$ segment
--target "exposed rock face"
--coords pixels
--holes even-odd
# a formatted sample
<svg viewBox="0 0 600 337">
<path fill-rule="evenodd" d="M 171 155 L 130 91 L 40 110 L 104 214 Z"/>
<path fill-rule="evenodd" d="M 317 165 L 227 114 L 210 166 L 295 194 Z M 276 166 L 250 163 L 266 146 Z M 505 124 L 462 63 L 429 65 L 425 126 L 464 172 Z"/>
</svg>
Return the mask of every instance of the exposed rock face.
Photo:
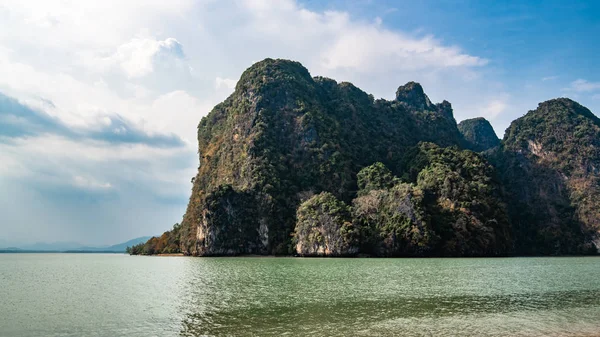
<svg viewBox="0 0 600 337">
<path fill-rule="evenodd" d="M 357 175 L 357 181 L 359 190 L 358 193 L 359 196 L 366 194 L 373 190 L 384 190 L 389 189 L 400 183 L 400 180 L 396 177 L 393 174 L 383 163 L 378 162 L 362 169 Z"/>
<path fill-rule="evenodd" d="M 432 252 L 437 238 L 430 225 L 425 220 L 424 194 L 422 190 L 410 184 L 403 183 L 382 163 L 378 162 L 363 169 L 359 172 L 357 177 L 359 186 L 358 197 L 353 200 L 353 220 L 361 232 L 361 252 L 379 256 L 425 256 Z"/>
<path fill-rule="evenodd" d="M 353 226 L 350 213 L 350 207 L 336 198 L 331 193 L 323 192 L 302 203 L 299 207 L 297 213 L 297 221 L 294 233 L 295 252 L 299 255 L 304 256 L 347 256 L 356 255 L 359 250 L 359 231 Z"/>
<path fill-rule="evenodd" d="M 512 124 L 499 147 L 489 123 L 481 119 L 463 122 L 460 134 L 449 102 L 433 104 L 418 83 L 411 82 L 399 88 L 394 101 L 378 100 L 350 84 L 320 77 L 314 77 L 298 62 L 267 59 L 253 65 L 243 73 L 233 94 L 215 107 L 198 125 L 199 164 L 187 210 L 177 231 L 165 233 L 165 242 L 178 242 L 182 253 L 191 255 L 288 254 L 341 256 L 363 253 L 382 256 L 473 256 L 488 255 L 578 253 L 592 251 L 600 226 L 599 158 L 600 138 L 598 118 L 579 104 L 566 99 L 548 101 Z M 468 148 L 485 153 L 486 157 L 470 151 L 462 151 L 466 143 Z"/>
<path fill-rule="evenodd" d="M 405 104 L 417 110 L 435 110 L 433 105 L 420 84 L 415 82 L 411 82 L 399 87 L 396 92 L 396 100 Z"/>
<path fill-rule="evenodd" d="M 490 123 L 485 119 L 481 117 L 469 119 L 463 121 L 458 124 L 458 128 L 465 141 L 465 147 L 476 152 L 480 152 L 485 151 L 500 145 L 500 141 L 494 131 Z"/>
<path fill-rule="evenodd" d="M 562 98 L 540 103 L 537 109 L 514 121 L 508 129 L 504 138 L 502 148 L 490 154 L 490 158 L 496 165 L 501 173 L 504 185 L 509 194 L 517 251 L 522 254 L 571 254 L 588 252 L 596 250 L 600 225 L 600 182 L 597 168 L 600 167 L 600 120 L 587 109 L 570 99 Z"/>
<path fill-rule="evenodd" d="M 361 251 L 378 256 L 486 256 L 505 255 L 511 253 L 510 223 L 500 186 L 495 177 L 495 170 L 482 156 L 469 151 L 462 151 L 454 147 L 442 148 L 430 143 L 421 143 L 406 155 L 403 180 L 388 177 L 392 174 L 379 163 L 363 169 L 359 174 L 359 195 L 353 202 L 354 220 L 357 228 L 362 228 Z"/>
<path fill-rule="evenodd" d="M 353 200 L 353 215 L 356 226 L 361 229 L 361 252 L 377 256 L 422 256 L 435 255 L 435 248 L 440 239 L 433 230 L 431 222 L 426 221 L 427 217 L 425 211 L 424 192 L 414 185 L 403 183 L 399 183 L 388 189 L 370 190 Z"/>
<path fill-rule="evenodd" d="M 221 185 L 216 189 L 207 195 L 205 201 L 201 219 L 197 227 L 195 248 L 198 255 L 234 255 L 242 253 L 251 254 L 266 254 L 268 242 L 268 229 L 264 228 L 264 215 L 260 213 L 260 209 L 253 205 L 262 203 L 250 190 L 238 191 L 229 185 Z"/>
<path fill-rule="evenodd" d="M 417 186 L 426 192 L 429 197 L 427 213 L 430 217 L 434 230 L 440 237 L 439 256 L 489 256 L 504 255 L 512 252 L 511 246 L 510 223 L 500 184 L 496 177 L 496 169 L 482 156 L 470 151 L 460 150 L 454 147 L 441 148 L 433 144 L 425 143 L 416 148 L 415 152 L 406 158 L 408 165 L 407 171 L 410 177 L 416 176 Z"/>
<path fill-rule="evenodd" d="M 182 252 L 193 255 L 225 255 L 257 253 L 288 254 L 294 251 L 290 238 L 296 224 L 296 210 L 303 196 L 328 191 L 341 200 L 348 202 L 353 198 L 356 190 L 356 175 L 361 168 L 379 160 L 393 168 L 397 167 L 407 149 L 421 141 L 431 141 L 444 146 L 460 144 L 461 139 L 448 102 L 438 107 L 430 103 L 416 82 L 404 87 L 413 87 L 398 101 L 377 100 L 349 83 L 339 83 L 322 77 L 312 78 L 306 69 L 297 62 L 267 59 L 256 64 L 244 72 L 233 94 L 202 119 L 198 127 L 200 166 L 195 178 L 189 205 L 182 224 Z M 228 185 L 234 192 L 214 193 Z M 245 218 L 249 213 L 258 220 Z M 231 210 L 241 207 L 243 211 Z"/>
</svg>

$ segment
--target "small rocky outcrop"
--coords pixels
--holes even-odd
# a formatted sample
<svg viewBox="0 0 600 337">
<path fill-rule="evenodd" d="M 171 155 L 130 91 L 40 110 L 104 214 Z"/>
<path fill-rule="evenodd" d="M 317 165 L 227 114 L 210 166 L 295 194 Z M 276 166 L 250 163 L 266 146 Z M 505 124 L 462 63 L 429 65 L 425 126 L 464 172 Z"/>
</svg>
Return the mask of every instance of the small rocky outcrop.
<svg viewBox="0 0 600 337">
<path fill-rule="evenodd" d="M 361 229 L 361 252 L 376 256 L 426 256 L 432 254 L 439 239 L 429 223 L 425 221 L 425 209 L 423 200 L 424 194 L 422 190 L 412 184 L 398 183 L 390 188 L 374 190 L 369 190 L 353 200 L 353 219 L 357 227 Z"/>
<path fill-rule="evenodd" d="M 405 104 L 416 110 L 434 110 L 434 106 L 428 97 L 424 92 L 423 88 L 419 83 L 411 81 L 404 85 L 399 87 L 396 92 L 396 100 Z"/>
<path fill-rule="evenodd" d="M 357 227 L 361 229 L 361 252 L 379 256 L 492 256 L 510 254 L 510 224 L 499 183 L 494 179 L 495 169 L 479 154 L 455 148 L 442 148 L 430 143 L 421 143 L 406 154 L 402 180 L 390 177 L 391 173 L 379 163 L 365 168 L 359 173 L 359 186 L 358 197 L 353 200 L 353 218 Z"/>
<path fill-rule="evenodd" d="M 297 255 L 306 256 L 346 256 L 357 255 L 359 248 L 358 243 L 359 235 L 358 230 L 353 226 L 351 218 L 350 207 L 338 199 L 330 193 L 324 192 L 309 199 L 301 204 L 297 212 L 297 220 L 294 232 L 295 251 Z"/>
</svg>

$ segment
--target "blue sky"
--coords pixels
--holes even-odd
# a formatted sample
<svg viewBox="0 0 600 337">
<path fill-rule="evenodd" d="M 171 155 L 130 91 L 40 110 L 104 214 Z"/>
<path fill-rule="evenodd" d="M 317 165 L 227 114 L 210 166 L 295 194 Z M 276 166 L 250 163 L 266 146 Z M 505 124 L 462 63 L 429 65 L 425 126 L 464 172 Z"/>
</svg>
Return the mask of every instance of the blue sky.
<svg viewBox="0 0 600 337">
<path fill-rule="evenodd" d="M 380 17 L 385 25 L 391 29 L 423 35 L 431 34 L 445 43 L 460 46 L 465 52 L 490 60 L 484 69 L 479 69 L 492 81 L 498 82 L 502 90 L 510 95 L 512 109 L 491 120 L 500 138 L 509 123 L 517 116 L 535 107 L 536 103 L 554 97 L 567 96 L 577 100 L 597 113 L 600 109 L 599 81 L 600 73 L 596 59 L 600 52 L 600 1 L 468 1 L 464 0 L 408 1 L 342 1 L 324 2 L 308 0 L 303 3 L 308 7 L 317 10 L 345 10 L 358 17 Z"/>
<path fill-rule="evenodd" d="M 409 81 L 420 81 L 433 102 L 450 100 L 457 120 L 479 116 L 489 118 L 500 138 L 511 121 L 537 106 L 540 101 L 562 96 L 573 98 L 597 113 L 600 109 L 600 71 L 596 71 L 600 32 L 599 1 L 341 1 L 251 0 L 241 1 L 147 0 L 114 1 L 58 0 L 36 1 L 0 0 L 0 99 L 0 244 L 42 241 L 77 241 L 87 245 L 111 244 L 138 236 L 158 234 L 182 219 L 191 187 L 190 180 L 197 168 L 196 127 L 199 120 L 231 93 L 242 71 L 255 62 L 267 57 L 282 57 L 301 61 L 313 75 L 329 76 L 339 81 L 349 81 L 377 97 L 392 98 L 397 87 Z"/>
</svg>

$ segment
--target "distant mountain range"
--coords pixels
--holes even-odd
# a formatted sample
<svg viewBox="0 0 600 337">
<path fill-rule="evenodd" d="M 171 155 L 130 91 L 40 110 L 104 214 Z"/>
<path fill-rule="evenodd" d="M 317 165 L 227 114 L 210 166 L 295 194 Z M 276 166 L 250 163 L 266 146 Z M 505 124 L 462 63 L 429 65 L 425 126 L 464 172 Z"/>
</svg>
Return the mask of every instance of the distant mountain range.
<svg viewBox="0 0 600 337">
<path fill-rule="evenodd" d="M 6 240 L 2 242 L 3 246 L 0 246 L 0 252 L 80 252 L 113 252 L 117 253 L 124 252 L 128 246 L 132 246 L 149 240 L 152 236 L 143 236 L 145 237 L 140 237 L 121 243 L 109 246 L 103 246 L 95 247 L 87 246 L 74 242 L 57 242 L 51 243 L 41 242 L 30 244 L 17 245 L 13 244 L 11 245 L 5 244 Z"/>
</svg>

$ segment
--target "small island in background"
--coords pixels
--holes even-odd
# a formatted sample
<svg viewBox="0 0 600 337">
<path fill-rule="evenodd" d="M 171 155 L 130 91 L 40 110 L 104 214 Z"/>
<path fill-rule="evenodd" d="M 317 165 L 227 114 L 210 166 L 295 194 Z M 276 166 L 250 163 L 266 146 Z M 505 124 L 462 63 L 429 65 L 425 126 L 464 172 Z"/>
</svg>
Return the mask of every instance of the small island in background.
<svg viewBox="0 0 600 337">
<path fill-rule="evenodd" d="M 349 83 L 311 75 L 300 63 L 281 59 L 266 59 L 253 65 L 242 74 L 234 93 L 202 119 L 198 127 L 199 166 L 183 221 L 164 234 L 127 249 L 130 254 L 181 254 L 199 256 L 243 255 L 358 256 L 485 256 L 597 254 L 599 245 L 600 213 L 600 120 L 586 108 L 566 97 L 546 101 L 511 124 L 502 140 L 498 139 L 487 119 L 478 118 L 456 123 L 450 102 L 432 103 L 418 83 L 410 82 L 398 88 L 394 100 L 377 99 Z"/>
</svg>

